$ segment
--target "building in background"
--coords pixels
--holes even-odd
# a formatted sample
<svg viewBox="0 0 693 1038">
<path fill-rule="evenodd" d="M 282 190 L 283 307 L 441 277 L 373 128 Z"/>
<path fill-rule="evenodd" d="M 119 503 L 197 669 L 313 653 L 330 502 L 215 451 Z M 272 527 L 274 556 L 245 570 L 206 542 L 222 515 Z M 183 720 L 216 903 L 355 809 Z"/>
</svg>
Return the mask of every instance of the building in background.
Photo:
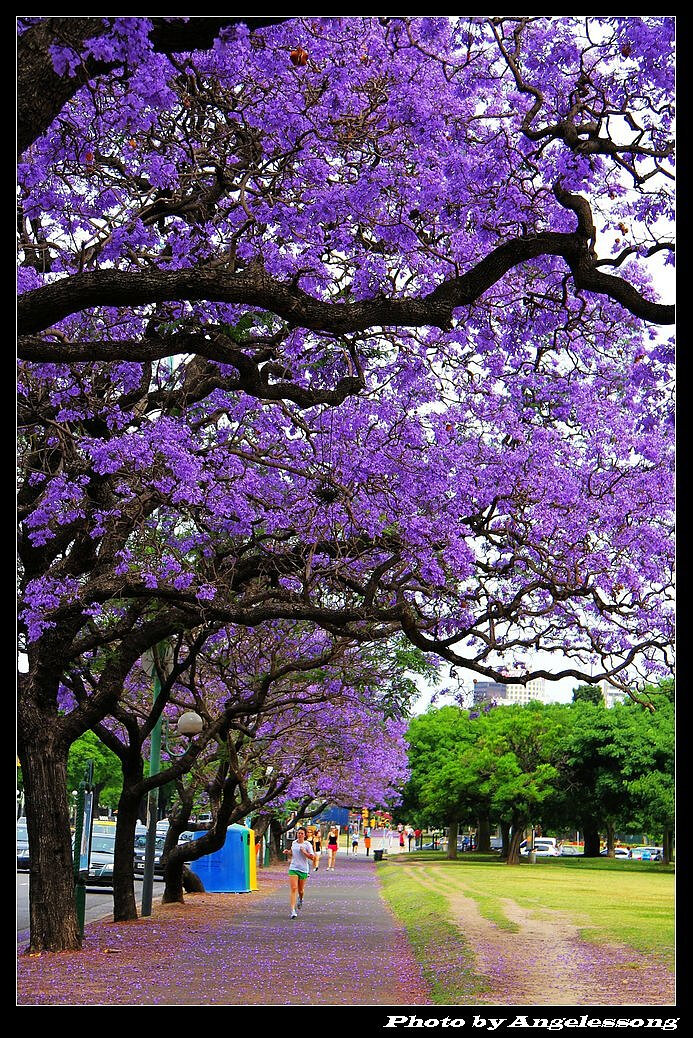
<svg viewBox="0 0 693 1038">
<path fill-rule="evenodd" d="M 473 681 L 473 705 L 476 707 L 487 703 L 494 702 L 498 705 L 523 705 L 533 700 L 543 702 L 548 702 L 545 678 L 535 678 L 524 683 L 509 681 L 505 683 L 477 680 Z"/>
<path fill-rule="evenodd" d="M 608 708 L 612 707 L 617 703 L 622 703 L 628 698 L 626 692 L 610 683 L 607 679 L 603 679 L 598 683 L 603 695 L 605 706 Z"/>
</svg>

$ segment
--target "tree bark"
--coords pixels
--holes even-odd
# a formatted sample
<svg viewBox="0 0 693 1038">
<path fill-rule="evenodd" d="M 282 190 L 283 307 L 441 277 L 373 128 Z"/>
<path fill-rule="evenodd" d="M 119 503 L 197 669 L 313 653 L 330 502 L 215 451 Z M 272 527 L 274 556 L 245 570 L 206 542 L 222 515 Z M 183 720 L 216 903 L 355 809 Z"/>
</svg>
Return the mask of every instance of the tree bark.
<svg viewBox="0 0 693 1038">
<path fill-rule="evenodd" d="M 283 834 L 283 830 L 280 823 L 276 818 L 271 818 L 269 828 L 269 834 L 267 837 L 269 849 L 269 858 L 270 864 L 279 864 L 285 861 L 281 846 Z"/>
<path fill-rule="evenodd" d="M 505 821 L 501 821 L 500 824 L 502 844 L 501 853 L 501 860 L 507 860 L 509 852 L 511 836 L 510 833 L 510 824 Z"/>
<path fill-rule="evenodd" d="M 118 814 L 116 830 L 114 869 L 114 908 L 113 915 L 114 921 L 124 921 L 138 918 L 137 906 L 134 885 L 134 840 L 137 823 L 139 819 L 139 808 L 140 798 L 139 791 L 133 794 L 132 788 L 142 777 L 142 763 L 140 758 L 139 763 L 139 776 L 126 776 L 124 771 L 124 783 L 118 807 Z"/>
<path fill-rule="evenodd" d="M 612 822 L 606 822 L 606 829 L 607 851 L 607 857 L 615 858 L 615 840 L 614 842 L 615 827 Z"/>
<path fill-rule="evenodd" d="M 489 854 L 491 850 L 490 837 L 490 825 L 488 813 L 484 813 L 479 816 L 477 827 L 477 851 L 481 851 Z"/>
<path fill-rule="evenodd" d="M 670 864 L 673 856 L 673 834 L 671 829 L 665 826 L 663 833 L 663 862 L 666 864 Z"/>
<path fill-rule="evenodd" d="M 600 834 L 594 823 L 588 824 L 583 823 L 584 833 L 584 857 L 598 857 L 600 853 Z"/>
<path fill-rule="evenodd" d="M 70 813 L 67 792 L 67 748 L 55 733 L 55 729 L 41 718 L 42 723 L 31 725 L 32 737 L 19 748 L 26 799 L 27 828 L 30 851 L 29 901 L 30 907 L 30 952 L 78 950 L 81 946 L 74 894 L 74 878 L 70 826 Z M 26 702 L 20 711 L 26 714 Z"/>
<path fill-rule="evenodd" d="M 519 820 L 513 820 L 512 829 L 512 834 L 509 846 L 506 865 L 515 865 L 520 864 L 521 859 L 520 852 L 520 844 L 523 838 L 524 822 Z"/>
<path fill-rule="evenodd" d="M 447 860 L 457 860 L 457 838 L 459 829 L 459 825 L 458 821 L 449 822 L 448 832 Z"/>
</svg>

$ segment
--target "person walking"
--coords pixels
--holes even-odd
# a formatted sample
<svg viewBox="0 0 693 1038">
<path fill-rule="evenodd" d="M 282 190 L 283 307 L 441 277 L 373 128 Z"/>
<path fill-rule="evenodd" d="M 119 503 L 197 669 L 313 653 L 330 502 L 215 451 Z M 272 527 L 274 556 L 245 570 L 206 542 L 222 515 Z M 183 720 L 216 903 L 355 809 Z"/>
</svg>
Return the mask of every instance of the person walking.
<svg viewBox="0 0 693 1038">
<path fill-rule="evenodd" d="M 366 855 L 369 856 L 370 852 L 371 842 L 370 829 L 366 829 L 364 833 L 364 846 L 366 851 Z"/>
<path fill-rule="evenodd" d="M 290 918 L 296 918 L 298 914 L 297 909 L 301 908 L 303 903 L 305 884 L 309 874 L 311 861 L 315 864 L 316 858 L 313 846 L 306 838 L 306 827 L 299 827 L 296 832 L 296 837 L 290 848 L 284 849 L 284 854 L 291 857 L 289 864 L 290 904 Z"/>
<path fill-rule="evenodd" d="M 327 863 L 327 871 L 335 871 L 335 866 L 336 856 L 338 849 L 339 828 L 337 826 L 333 826 L 329 831 L 327 847 L 328 856 Z"/>
<path fill-rule="evenodd" d="M 352 854 L 356 855 L 358 850 L 359 838 L 358 833 L 355 829 L 352 834 L 351 844 L 352 850 Z"/>
</svg>

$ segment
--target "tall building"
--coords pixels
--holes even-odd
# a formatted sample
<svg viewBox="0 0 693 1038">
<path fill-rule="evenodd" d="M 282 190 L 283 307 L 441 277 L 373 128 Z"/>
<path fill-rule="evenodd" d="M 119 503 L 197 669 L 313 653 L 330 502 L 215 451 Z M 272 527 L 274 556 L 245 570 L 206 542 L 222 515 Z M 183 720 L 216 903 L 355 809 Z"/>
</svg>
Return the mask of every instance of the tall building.
<svg viewBox="0 0 693 1038">
<path fill-rule="evenodd" d="M 476 680 L 474 684 L 473 700 L 475 706 L 494 701 L 499 705 L 522 705 L 534 700 L 546 702 L 545 678 L 537 678 L 528 681 L 524 684 L 510 681 L 506 683 Z"/>
<path fill-rule="evenodd" d="M 603 695 L 605 706 L 608 708 L 612 707 L 617 703 L 623 703 L 627 698 L 627 693 L 621 689 L 612 685 L 607 679 L 603 679 L 598 683 Z"/>
<path fill-rule="evenodd" d="M 543 677 L 527 681 L 526 684 L 514 683 L 510 683 L 506 686 L 507 690 L 506 703 L 523 704 L 527 703 L 531 700 L 537 700 L 542 702 L 546 702 L 546 695 L 545 680 Z"/>
<path fill-rule="evenodd" d="M 507 689 L 507 685 L 496 682 L 483 680 L 474 680 L 473 702 L 474 706 L 480 705 L 494 701 L 498 703 L 505 701 Z"/>
</svg>

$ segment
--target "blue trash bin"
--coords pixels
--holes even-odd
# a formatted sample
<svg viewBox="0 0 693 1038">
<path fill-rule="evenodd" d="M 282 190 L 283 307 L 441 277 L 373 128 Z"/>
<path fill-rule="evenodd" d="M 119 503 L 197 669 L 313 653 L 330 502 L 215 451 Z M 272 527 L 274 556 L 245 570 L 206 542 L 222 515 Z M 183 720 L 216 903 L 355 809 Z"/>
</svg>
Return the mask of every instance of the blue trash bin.
<svg viewBox="0 0 693 1038">
<path fill-rule="evenodd" d="M 248 838 L 249 830 L 244 826 L 235 824 L 228 827 L 225 844 L 220 849 L 188 863 L 191 870 L 200 878 L 207 892 L 251 892 L 249 871 L 248 850 Z M 195 839 L 201 838 L 205 832 L 195 833 Z"/>
</svg>

